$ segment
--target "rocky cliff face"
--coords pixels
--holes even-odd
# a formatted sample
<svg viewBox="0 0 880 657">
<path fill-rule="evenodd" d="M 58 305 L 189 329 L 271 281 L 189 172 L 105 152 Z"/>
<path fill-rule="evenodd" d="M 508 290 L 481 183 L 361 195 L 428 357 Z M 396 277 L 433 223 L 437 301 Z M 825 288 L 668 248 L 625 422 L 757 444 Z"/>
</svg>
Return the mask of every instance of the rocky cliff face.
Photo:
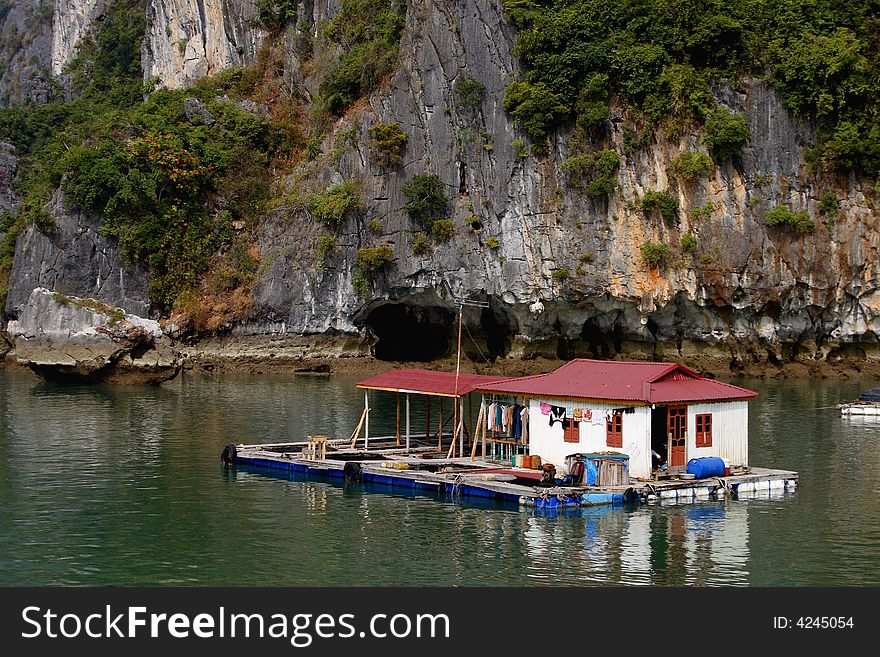
<svg viewBox="0 0 880 657">
<path fill-rule="evenodd" d="M 88 32 L 95 20 L 102 18 L 107 0 L 55 0 L 55 6 L 52 25 L 51 73 L 56 76 L 62 75 L 75 56 L 79 42 Z"/>
<path fill-rule="evenodd" d="M 0 141 L 0 214 L 14 210 L 17 205 L 17 199 L 14 190 L 14 181 L 17 171 L 18 165 L 14 146 Z"/>
<path fill-rule="evenodd" d="M 51 61 L 54 0 L 0 0 L 0 107 L 26 102 L 43 103 L 48 100 L 51 88 Z"/>
<path fill-rule="evenodd" d="M 94 300 L 71 297 L 37 287 L 32 292 L 18 319 L 9 323 L 8 332 L 14 341 L 17 360 L 44 378 L 52 380 L 85 380 L 117 383 L 121 382 L 158 383 L 173 377 L 180 367 L 179 358 L 156 322 L 133 315 Z"/>
<path fill-rule="evenodd" d="M 870 190 L 854 179 L 835 181 L 841 210 L 826 223 L 818 212 L 818 200 L 829 188 L 805 175 L 803 151 L 810 142 L 810 126 L 796 124 L 774 91 L 756 79 L 718 89 L 719 104 L 748 115 L 752 137 L 741 158 L 714 169 L 706 179 L 690 183 L 673 176 L 672 161 L 681 150 L 701 150 L 697 131 L 675 140 L 662 138 L 630 152 L 625 143 L 625 122 L 619 111 L 613 114 L 610 146 L 621 155 L 617 189 L 609 200 L 592 200 L 567 186 L 559 165 L 567 158 L 570 133 L 557 134 L 550 157 L 525 156 L 516 140 L 524 137 L 500 107 L 504 90 L 515 75 L 514 36 L 495 3 L 471 0 L 454 3 L 413 3 L 408 12 L 397 74 L 369 98 L 369 106 L 348 116 L 341 127 L 358 126 L 357 144 L 368 144 L 367 127 L 378 122 L 399 122 L 409 136 L 402 168 L 389 174 L 376 167 L 366 146 L 348 148 L 336 166 L 321 169 L 322 183 L 358 179 L 368 210 L 345 226 L 338 237 L 342 248 L 325 275 L 308 266 L 317 233 L 306 220 L 269 222 L 263 236 L 262 247 L 272 264 L 255 290 L 257 320 L 239 327 L 239 333 L 270 331 L 308 333 L 365 331 L 380 341 L 431 335 L 430 325 L 452 319 L 453 297 L 474 295 L 490 302 L 489 311 L 466 311 L 482 342 L 493 353 L 608 356 L 620 352 L 650 352 L 662 357 L 693 354 L 707 348 L 736 359 L 782 360 L 801 352 L 818 359 L 848 353 L 877 355 L 877 221 Z M 457 235 L 427 256 L 413 256 L 402 186 L 414 173 L 436 172 L 447 185 Z M 394 246 L 395 265 L 373 285 L 365 301 L 353 291 L 350 277 L 356 248 L 385 242 Z M 679 224 L 672 228 L 646 218 L 637 204 L 644 191 L 668 189 L 680 198 Z M 764 224 L 763 212 L 783 203 L 817 218 L 818 231 L 808 235 Z M 647 240 L 671 244 L 678 264 L 661 273 L 644 265 L 639 248 Z M 454 90 L 457 79 L 476 78 L 487 88 L 483 104 L 475 109 L 458 107 Z M 678 245 L 687 232 L 697 237 L 698 252 L 687 255 Z M 474 214 L 480 219 L 480 232 L 469 231 L 463 218 Z M 694 220 L 691 210 L 712 203 L 710 215 Z M 382 223 L 381 236 L 365 229 L 370 218 Z M 528 308 L 539 300 L 544 311 L 534 314 Z"/>
<path fill-rule="evenodd" d="M 257 3 L 240 0 L 148 0 L 146 9 L 147 30 L 142 49 L 142 58 L 145 80 L 157 79 L 161 85 L 172 88 L 183 87 L 209 75 L 213 75 L 232 66 L 239 66 L 252 62 L 262 39 L 262 33 L 257 27 L 258 12 Z"/>
<path fill-rule="evenodd" d="M 245 0 L 144 0 L 147 28 L 142 47 L 142 62 L 145 81 L 156 80 L 163 86 L 177 88 L 190 84 L 207 75 L 212 75 L 228 67 L 244 65 L 253 61 L 264 34 L 259 28 L 257 3 Z M 45 103 L 53 92 L 53 79 L 63 78 L 66 68 L 75 57 L 79 43 L 97 21 L 103 20 L 106 9 L 114 0 L 0 0 L 0 106 L 16 105 L 24 102 Z"/>
<path fill-rule="evenodd" d="M 232 330 L 241 340 L 262 336 L 347 335 L 371 344 L 384 357 L 433 357 L 450 349 L 456 297 L 486 300 L 488 309 L 465 308 L 465 319 L 474 339 L 467 350 L 488 355 L 613 356 L 622 352 L 688 358 L 705 352 L 728 358 L 734 366 L 750 361 L 831 360 L 847 356 L 879 358 L 880 306 L 876 189 L 858 178 L 818 179 L 807 174 L 803 151 L 811 142 L 811 126 L 795 121 L 771 87 L 749 78 L 715 89 L 719 104 L 747 115 L 752 138 L 740 155 L 690 183 L 674 174 L 672 162 L 682 150 L 704 151 L 698 129 L 675 138 L 661 134 L 633 147 L 631 117 L 613 109 L 606 144 L 621 156 L 614 193 L 598 201 L 569 186 L 560 165 L 571 155 L 569 130 L 556 133 L 549 155 L 536 157 L 522 147 L 523 134 L 501 107 L 504 90 L 517 74 L 513 31 L 494 0 L 410 1 L 396 72 L 346 116 L 324 140 L 324 155 L 295 173 L 285 185 L 302 195 L 348 179 L 358 183 L 365 209 L 340 227 L 337 249 L 320 272 L 314 257 L 318 237 L 325 233 L 303 210 L 269 216 L 258 235 L 264 266 L 254 292 L 253 314 Z M 263 35 L 254 27 L 255 5 L 238 1 L 150 0 L 143 58 L 145 76 L 174 87 L 253 58 Z M 122 266 L 114 247 L 97 233 L 97 220 L 65 212 L 57 199 L 53 206 L 60 233 L 48 239 L 28 229 L 19 241 L 7 309 L 13 316 L 35 285 L 69 285 L 71 292 L 100 298 L 142 313 L 146 305 L 144 271 Z M 423 256 L 412 255 L 412 224 L 404 211 L 402 187 L 412 175 L 436 173 L 446 184 L 456 235 Z M 332 55 L 316 42 L 314 54 L 303 55 L 300 38 L 339 11 L 338 2 L 302 2 L 284 41 L 286 78 L 307 99 L 318 91 L 312 63 Z M 409 135 L 402 166 L 390 172 L 379 167 L 369 149 L 368 127 L 378 122 L 398 122 Z M 357 248 L 389 243 L 396 256 L 391 268 L 371 282 L 365 297 L 354 290 L 352 272 Z M 642 213 L 638 199 L 649 190 L 668 190 L 680 199 L 678 221 L 669 226 Z M 789 226 L 767 226 L 763 213 L 780 204 L 811 214 L 817 231 L 803 235 Z M 639 251 L 646 240 L 670 245 L 674 263 L 660 272 L 645 265 Z M 454 89 L 462 78 L 476 78 L 487 90 L 479 107 L 461 107 Z M 836 195 L 840 209 L 831 216 L 819 213 L 819 201 L 828 191 Z M 356 137 L 338 149 L 335 135 L 353 129 Z M 683 250 L 680 239 L 690 233 L 696 240 L 696 251 Z M 382 226 L 378 232 L 367 227 L 372 219 Z M 411 343 L 421 345 L 406 352 L 399 346 Z M 474 231 L 464 218 L 477 217 Z"/>
<path fill-rule="evenodd" d="M 60 190 L 47 207 L 56 224 L 56 230 L 49 236 L 42 234 L 32 225 L 27 227 L 18 239 L 10 279 L 6 308 L 7 316 L 18 317 L 25 306 L 34 288 L 43 287 L 62 293 L 98 299 L 122 308 L 127 312 L 143 316 L 149 316 L 149 305 L 147 301 L 147 273 L 141 265 L 126 263 L 121 256 L 116 240 L 105 238 L 99 231 L 99 220 L 80 211 L 66 209 Z"/>
</svg>

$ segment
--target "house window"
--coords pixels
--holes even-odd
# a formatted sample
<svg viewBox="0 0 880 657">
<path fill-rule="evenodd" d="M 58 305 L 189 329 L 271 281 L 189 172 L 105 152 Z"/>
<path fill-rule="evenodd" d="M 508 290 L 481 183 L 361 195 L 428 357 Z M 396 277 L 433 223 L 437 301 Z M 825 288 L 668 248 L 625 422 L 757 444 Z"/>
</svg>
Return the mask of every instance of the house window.
<svg viewBox="0 0 880 657">
<path fill-rule="evenodd" d="M 579 422 L 572 419 L 565 419 L 563 422 L 563 432 L 564 430 L 563 438 L 566 443 L 580 443 L 579 430 Z"/>
<path fill-rule="evenodd" d="M 696 432 L 696 447 L 712 447 L 712 414 L 698 414 L 695 416 Z"/>
<path fill-rule="evenodd" d="M 607 439 L 606 443 L 608 447 L 622 448 L 623 444 L 622 437 L 622 414 L 616 411 L 609 420 L 606 420 L 606 433 Z"/>
</svg>

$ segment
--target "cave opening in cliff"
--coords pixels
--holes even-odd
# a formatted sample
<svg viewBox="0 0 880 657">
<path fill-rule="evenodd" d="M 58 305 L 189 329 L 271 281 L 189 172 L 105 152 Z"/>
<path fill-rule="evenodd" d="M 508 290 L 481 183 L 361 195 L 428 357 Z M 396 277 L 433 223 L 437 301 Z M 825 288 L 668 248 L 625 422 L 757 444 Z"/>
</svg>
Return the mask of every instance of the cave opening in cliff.
<svg viewBox="0 0 880 657">
<path fill-rule="evenodd" d="M 456 324 L 454 310 L 436 306 L 424 306 L 399 303 L 383 304 L 372 310 L 366 318 L 366 324 L 376 337 L 377 341 L 374 346 L 374 354 L 377 359 L 389 361 L 430 361 L 449 354 L 453 347 L 453 328 Z"/>
<path fill-rule="evenodd" d="M 512 342 L 511 337 L 511 330 L 508 319 L 506 316 L 491 308 L 485 308 L 481 310 L 480 319 L 480 327 L 485 339 L 488 352 L 488 357 L 492 360 L 497 358 L 506 356 L 510 351 Z"/>
<path fill-rule="evenodd" d="M 607 322 L 600 322 L 600 317 L 591 317 L 585 321 L 582 328 L 581 335 L 584 342 L 588 345 L 591 357 L 597 359 L 606 359 L 621 351 L 623 339 L 623 333 L 621 325 L 616 321 L 610 326 L 602 326 Z"/>
</svg>

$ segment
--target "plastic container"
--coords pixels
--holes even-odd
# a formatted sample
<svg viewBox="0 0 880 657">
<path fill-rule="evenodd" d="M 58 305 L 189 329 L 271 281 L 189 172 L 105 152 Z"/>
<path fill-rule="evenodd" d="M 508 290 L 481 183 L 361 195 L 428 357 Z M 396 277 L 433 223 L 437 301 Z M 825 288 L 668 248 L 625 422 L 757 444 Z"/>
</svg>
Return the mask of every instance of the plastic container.
<svg viewBox="0 0 880 657">
<path fill-rule="evenodd" d="M 721 459 L 724 463 L 724 476 L 726 477 L 730 476 L 730 464 L 729 460 L 725 459 Z"/>
<path fill-rule="evenodd" d="M 725 466 L 723 459 L 716 457 L 703 457 L 689 460 L 687 466 L 687 472 L 694 475 L 698 479 L 711 477 L 724 476 Z"/>
<path fill-rule="evenodd" d="M 526 468 L 530 466 L 527 463 L 527 459 L 529 459 L 529 456 L 520 454 L 516 454 L 515 457 L 515 467 Z"/>
<path fill-rule="evenodd" d="M 535 454 L 530 456 L 530 463 L 529 465 L 530 469 L 540 470 L 542 466 L 542 460 L 539 455 Z"/>
</svg>

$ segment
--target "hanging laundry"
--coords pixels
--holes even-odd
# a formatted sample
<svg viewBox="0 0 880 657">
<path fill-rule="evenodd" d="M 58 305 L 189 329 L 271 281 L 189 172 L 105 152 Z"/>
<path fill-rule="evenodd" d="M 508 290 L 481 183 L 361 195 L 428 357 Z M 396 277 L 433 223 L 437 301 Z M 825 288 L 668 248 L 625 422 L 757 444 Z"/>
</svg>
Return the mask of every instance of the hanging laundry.
<svg viewBox="0 0 880 657">
<path fill-rule="evenodd" d="M 563 407 L 555 406 L 551 406 L 550 414 L 549 419 L 549 424 L 552 428 L 554 422 L 563 422 L 566 418 L 566 409 Z"/>
<path fill-rule="evenodd" d="M 551 411 L 552 406 L 548 403 L 544 402 L 540 402 L 540 410 L 543 415 L 548 415 Z"/>
<path fill-rule="evenodd" d="M 504 406 L 499 403 L 496 407 L 495 419 L 496 431 L 503 431 L 503 420 Z"/>
<path fill-rule="evenodd" d="M 524 407 L 521 412 L 521 438 L 522 442 L 528 444 L 528 429 L 529 411 L 528 407 Z"/>
<path fill-rule="evenodd" d="M 592 419 L 592 410 L 588 409 L 584 409 L 583 412 L 582 417 L 584 421 L 588 421 Z"/>
<path fill-rule="evenodd" d="M 522 420 L 521 417 L 522 406 L 518 404 L 513 405 L 511 415 L 511 434 L 514 439 L 518 440 L 521 435 Z"/>
<path fill-rule="evenodd" d="M 487 423 L 487 430 L 492 431 L 498 431 L 498 424 L 496 419 L 497 415 L 498 402 L 492 402 L 489 406 L 486 419 Z"/>
</svg>

